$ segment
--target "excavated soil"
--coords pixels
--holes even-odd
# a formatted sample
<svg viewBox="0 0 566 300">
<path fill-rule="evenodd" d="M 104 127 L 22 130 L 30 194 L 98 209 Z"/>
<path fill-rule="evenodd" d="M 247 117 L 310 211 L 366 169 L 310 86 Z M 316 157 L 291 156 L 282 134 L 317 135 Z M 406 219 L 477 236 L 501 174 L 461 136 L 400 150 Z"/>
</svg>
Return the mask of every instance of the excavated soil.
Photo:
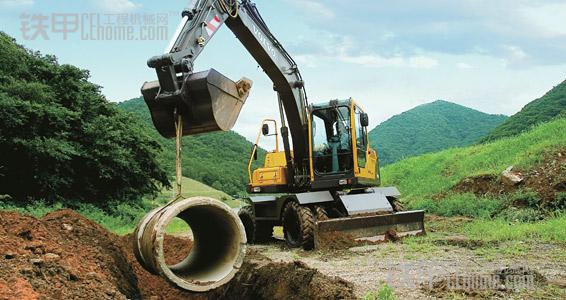
<svg viewBox="0 0 566 300">
<path fill-rule="evenodd" d="M 231 283 L 210 293 L 198 294 L 185 292 L 175 288 L 162 279 L 147 272 L 137 263 L 132 252 L 132 236 L 120 237 L 108 232 L 100 226 L 69 210 L 62 210 L 47 215 L 40 219 L 9 212 L 0 212 L 0 299 L 153 299 L 291 299 L 355 299 L 352 285 L 344 280 L 326 276 L 300 262 L 284 263 L 276 263 L 252 250 L 248 254 L 241 270 Z M 166 255 L 171 263 L 183 259 L 191 245 L 190 240 L 173 237 L 166 237 Z"/>
<path fill-rule="evenodd" d="M 527 172 L 523 172 L 520 170 L 513 170 L 514 173 L 524 178 L 523 182 L 517 184 L 513 184 L 505 181 L 501 176 L 489 175 L 483 175 L 466 178 L 461 181 L 453 187 L 453 191 L 460 192 L 468 192 L 473 193 L 479 196 L 490 195 L 501 195 L 510 194 L 522 190 L 532 190 L 539 194 L 544 205 L 551 206 L 564 206 L 566 203 L 556 203 L 557 199 L 557 193 L 566 191 L 566 147 L 550 155 L 546 156 L 541 164 L 536 168 Z M 524 203 L 513 203 L 518 206 L 524 205 Z"/>
<path fill-rule="evenodd" d="M 133 271 L 120 246 L 120 239 L 98 225 L 70 211 L 59 211 L 47 215 L 40 220 L 15 213 L 0 212 L 0 299 L 36 299 L 40 298 L 59 299 L 87 298 L 94 299 L 134 299 L 140 297 Z"/>
</svg>

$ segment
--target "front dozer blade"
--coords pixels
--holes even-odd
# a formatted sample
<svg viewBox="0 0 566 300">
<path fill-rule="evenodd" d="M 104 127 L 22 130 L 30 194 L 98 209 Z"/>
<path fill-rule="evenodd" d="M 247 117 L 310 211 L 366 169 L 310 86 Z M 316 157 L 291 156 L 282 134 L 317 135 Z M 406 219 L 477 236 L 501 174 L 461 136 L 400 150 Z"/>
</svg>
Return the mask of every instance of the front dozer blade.
<svg viewBox="0 0 566 300">
<path fill-rule="evenodd" d="M 161 89 L 158 81 L 146 82 L 142 88 L 142 94 L 151 114 L 153 123 L 160 134 L 165 137 L 175 137 L 175 108 L 183 117 L 183 135 L 191 135 L 216 131 L 228 131 L 233 127 L 248 96 L 252 83 L 249 79 L 243 78 L 236 83 L 213 69 L 206 71 L 192 74 L 179 83 L 180 89 L 173 93 L 165 93 Z"/>
<path fill-rule="evenodd" d="M 336 238 L 336 235 L 345 236 L 353 240 L 365 240 L 375 242 L 386 239 L 386 234 L 393 231 L 397 237 L 401 237 L 409 235 L 417 235 L 424 234 L 425 230 L 424 225 L 424 211 L 421 210 L 417 211 L 412 211 L 382 214 L 354 216 L 350 217 L 326 220 L 317 222 L 315 230 L 315 248 L 322 248 L 330 240 Z"/>
</svg>

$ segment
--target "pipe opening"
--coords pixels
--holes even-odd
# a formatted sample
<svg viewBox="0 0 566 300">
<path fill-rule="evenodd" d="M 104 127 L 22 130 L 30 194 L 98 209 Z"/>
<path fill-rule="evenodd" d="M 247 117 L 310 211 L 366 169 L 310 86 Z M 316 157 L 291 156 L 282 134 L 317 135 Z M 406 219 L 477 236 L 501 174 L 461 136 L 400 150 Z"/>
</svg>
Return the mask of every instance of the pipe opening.
<svg viewBox="0 0 566 300">
<path fill-rule="evenodd" d="M 241 240 L 238 224 L 232 218 L 227 218 L 226 211 L 220 208 L 211 206 L 195 206 L 187 209 L 177 216 L 186 223 L 192 231 L 193 239 L 193 245 L 187 257 L 182 261 L 176 264 L 168 266 L 172 273 L 184 280 L 199 283 L 203 283 L 220 281 L 227 276 L 233 271 L 235 259 L 239 256 L 239 251 Z"/>
<path fill-rule="evenodd" d="M 165 262 L 170 266 L 178 264 L 186 259 L 189 255 L 193 246 L 194 240 L 192 230 L 186 221 L 176 216 L 168 225 L 165 230 L 166 234 L 164 238 L 164 252 Z"/>
<path fill-rule="evenodd" d="M 195 197 L 176 202 L 166 207 L 157 209 L 149 213 L 139 224 L 135 234 L 137 238 L 134 247 L 135 254 L 142 266 L 151 273 L 160 275 L 179 287 L 193 292 L 205 292 L 219 287 L 229 282 L 239 270 L 243 262 L 246 248 L 246 239 L 245 230 L 239 218 L 229 206 L 215 199 L 203 197 Z M 188 237 L 192 236 L 192 245 L 186 247 L 183 253 L 174 253 L 167 251 L 167 229 L 172 228 L 184 228 Z"/>
</svg>

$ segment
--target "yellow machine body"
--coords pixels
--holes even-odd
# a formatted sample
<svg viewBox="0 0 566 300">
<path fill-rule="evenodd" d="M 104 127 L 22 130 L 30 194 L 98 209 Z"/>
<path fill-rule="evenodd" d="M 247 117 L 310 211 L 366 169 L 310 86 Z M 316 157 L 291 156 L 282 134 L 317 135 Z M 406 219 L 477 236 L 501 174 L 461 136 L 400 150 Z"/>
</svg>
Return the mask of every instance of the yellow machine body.
<svg viewBox="0 0 566 300">
<path fill-rule="evenodd" d="M 287 172 L 287 160 L 284 151 L 279 151 L 279 135 L 277 121 L 271 119 L 267 119 L 262 122 L 262 129 L 259 133 L 250 159 L 248 168 L 249 174 L 249 191 L 258 193 L 257 192 L 268 190 L 284 191 L 288 183 Z M 354 180 L 361 185 L 368 186 L 375 186 L 379 185 L 379 168 L 377 151 L 371 148 L 369 144 L 369 135 L 366 127 L 359 126 L 356 114 L 363 113 L 363 111 L 353 100 L 348 101 L 350 116 L 349 133 L 351 137 L 352 154 L 351 155 L 353 170 Z M 259 143 L 262 136 L 275 136 L 275 150 L 267 153 L 265 159 L 263 166 L 253 169 L 253 163 L 257 158 Z M 313 152 L 313 137 L 312 112 L 310 112 L 308 125 L 309 137 L 309 156 L 310 180 L 315 181 L 316 177 L 314 165 Z M 275 129 L 275 133 L 270 135 L 263 128 L 272 124 Z M 365 157 L 365 163 L 361 167 L 358 160 L 363 153 Z M 347 184 L 351 184 L 353 180 L 349 179 Z M 361 141 L 366 141 L 362 148 Z"/>
</svg>

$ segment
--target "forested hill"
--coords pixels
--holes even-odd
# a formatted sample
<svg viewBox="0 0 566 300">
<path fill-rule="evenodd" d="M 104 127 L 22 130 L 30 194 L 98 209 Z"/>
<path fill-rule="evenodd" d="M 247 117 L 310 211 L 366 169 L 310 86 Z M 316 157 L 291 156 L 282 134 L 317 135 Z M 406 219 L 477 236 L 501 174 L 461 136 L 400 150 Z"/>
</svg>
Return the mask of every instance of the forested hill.
<svg viewBox="0 0 566 300">
<path fill-rule="evenodd" d="M 519 112 L 511 117 L 499 126 L 494 129 L 483 141 L 488 141 L 516 135 L 528 129 L 537 124 L 549 121 L 561 114 L 566 114 L 566 80 L 565 80 L 540 98 L 533 101 L 528 104 Z"/>
<path fill-rule="evenodd" d="M 381 164 L 385 165 L 398 161 L 404 158 L 454 147 L 471 145 L 488 134 L 492 130 L 508 118 L 503 115 L 491 115 L 453 103 L 440 100 L 432 103 L 422 105 L 395 116 L 384 122 L 370 132 L 371 145 L 379 150 Z"/>
<path fill-rule="evenodd" d="M 111 203 L 128 201 L 137 202 L 142 196 L 160 191 L 162 185 L 169 185 L 167 174 L 155 158 L 160 150 L 160 146 L 139 128 L 144 125 L 131 116 L 117 109 L 114 104 L 109 103 L 100 92 L 100 87 L 89 81 L 89 72 L 70 65 L 60 64 L 55 56 L 41 54 L 18 45 L 13 38 L 0 31 L 0 195 L 5 194 L 22 205 L 37 200 L 53 202 L 64 200 L 75 205 L 79 202 L 88 202 L 107 207 Z"/>
<path fill-rule="evenodd" d="M 242 136 L 234 132 L 220 132 L 194 136 L 185 137 L 183 141 L 183 175 L 204 183 L 214 188 L 230 194 L 235 194 L 245 191 L 248 180 L 248 163 L 252 144 Z M 163 150 L 157 160 L 173 175 L 175 166 L 175 146 L 174 139 L 163 138 L 154 128 L 149 111 L 142 97 L 123 102 L 118 104 L 119 108 L 139 116 L 145 125 L 145 131 L 163 146 Z"/>
</svg>

